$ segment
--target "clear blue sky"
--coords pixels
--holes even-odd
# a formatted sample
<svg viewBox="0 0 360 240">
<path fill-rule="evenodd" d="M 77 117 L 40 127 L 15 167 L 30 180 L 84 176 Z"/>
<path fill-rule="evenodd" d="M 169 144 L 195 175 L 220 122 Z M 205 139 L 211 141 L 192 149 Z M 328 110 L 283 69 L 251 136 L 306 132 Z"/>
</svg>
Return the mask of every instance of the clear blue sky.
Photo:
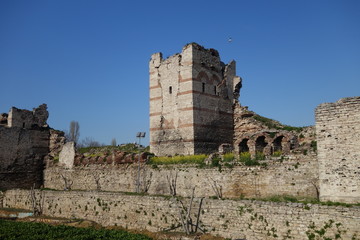
<svg viewBox="0 0 360 240">
<path fill-rule="evenodd" d="M 91 137 L 102 143 L 109 144 L 112 138 L 116 138 L 118 143 L 134 142 L 136 131 L 149 131 L 148 62 L 152 53 L 162 52 L 165 57 L 181 51 L 184 44 L 196 42 L 208 48 L 218 49 L 222 60 L 226 63 L 233 59 L 237 61 L 237 74 L 244 79 L 240 102 L 259 114 L 275 119 L 290 125 L 301 126 L 314 124 L 314 109 L 319 103 L 336 101 L 341 97 L 360 96 L 360 0 L 262 1 L 253 0 L 219 1 L 201 0 L 161 1 L 62 0 L 57 1 L 23 0 L 0 0 L 0 112 L 7 112 L 12 106 L 29 109 L 47 102 L 50 115 L 48 122 L 54 129 L 67 130 L 71 120 L 79 121 L 81 138 Z M 148 136 L 143 143 L 148 143 Z M 230 44 L 229 37 L 233 40 Z"/>
</svg>

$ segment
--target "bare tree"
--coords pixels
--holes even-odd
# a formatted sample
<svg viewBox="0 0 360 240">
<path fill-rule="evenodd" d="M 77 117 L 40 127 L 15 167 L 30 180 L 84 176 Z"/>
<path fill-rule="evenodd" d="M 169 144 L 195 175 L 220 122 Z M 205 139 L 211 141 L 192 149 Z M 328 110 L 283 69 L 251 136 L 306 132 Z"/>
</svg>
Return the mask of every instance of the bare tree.
<svg viewBox="0 0 360 240">
<path fill-rule="evenodd" d="M 34 216 L 38 216 L 42 215 L 43 211 L 44 201 L 44 192 L 40 190 L 36 191 L 35 190 L 35 183 L 33 187 L 31 187 L 30 194 L 30 201 L 32 206 L 33 214 Z"/>
<path fill-rule="evenodd" d="M 176 171 L 175 176 L 176 177 L 173 177 L 171 171 L 170 173 L 170 177 L 168 174 L 166 177 L 169 185 L 170 193 L 172 196 L 176 196 L 176 190 L 177 178 L 178 174 Z"/>
<path fill-rule="evenodd" d="M 114 137 L 111 141 L 111 146 L 116 146 L 117 144 L 116 139 Z"/>
<path fill-rule="evenodd" d="M 318 201 L 320 199 L 320 195 L 318 180 L 316 179 L 311 179 L 310 182 L 313 186 L 314 187 L 316 192 L 316 197 Z"/>
<path fill-rule="evenodd" d="M 147 193 L 151 185 L 152 181 L 152 173 L 151 171 L 148 177 L 148 174 L 146 172 L 145 167 L 143 170 L 143 190 L 142 188 L 143 193 Z"/>
<path fill-rule="evenodd" d="M 78 143 L 79 138 L 80 134 L 80 126 L 78 122 L 76 121 L 71 121 L 70 123 L 69 132 L 65 135 L 67 135 L 66 137 L 68 141 L 72 141 L 76 143 L 74 144 Z"/>
<path fill-rule="evenodd" d="M 179 208 L 178 206 L 180 222 L 182 226 L 185 233 L 188 234 L 196 233 L 198 229 L 203 232 L 205 231 L 199 227 L 201 211 L 204 197 L 200 199 L 199 205 L 196 217 L 196 219 L 194 222 L 191 216 L 191 212 L 194 198 L 195 186 L 192 191 L 192 195 L 188 206 L 187 208 L 179 198 L 178 201 L 180 204 Z"/>
<path fill-rule="evenodd" d="M 211 178 L 209 178 L 209 184 L 210 182 L 212 189 L 213 187 L 213 190 L 215 193 L 218 199 L 221 199 L 222 197 L 222 186 L 217 183 L 216 181 Z"/>
<path fill-rule="evenodd" d="M 96 185 L 96 187 L 97 191 L 101 191 L 100 178 L 100 174 L 98 172 L 94 171 L 93 173 L 92 171 L 92 177 L 93 175 Z"/>
<path fill-rule="evenodd" d="M 62 174 L 60 174 L 64 182 L 64 190 L 71 190 L 71 187 L 73 183 L 74 182 Z"/>
<path fill-rule="evenodd" d="M 101 145 L 97 140 L 96 142 L 93 138 L 89 137 L 87 137 L 81 141 L 82 142 L 78 144 L 77 147 L 81 147 L 79 148 L 86 147 L 100 147 Z"/>
</svg>

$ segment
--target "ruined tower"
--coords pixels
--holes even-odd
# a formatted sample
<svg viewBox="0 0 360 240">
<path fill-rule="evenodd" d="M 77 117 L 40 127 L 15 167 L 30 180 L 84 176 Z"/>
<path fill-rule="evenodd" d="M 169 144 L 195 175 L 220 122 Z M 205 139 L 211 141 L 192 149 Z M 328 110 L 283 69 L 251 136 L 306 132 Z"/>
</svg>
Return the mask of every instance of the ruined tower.
<svg viewBox="0 0 360 240">
<path fill-rule="evenodd" d="M 207 49 L 195 43 L 190 43 L 183 47 L 182 52 L 163 60 L 161 52 L 152 55 L 149 65 L 150 71 L 150 147 L 152 152 L 159 156 L 181 154 L 186 155 L 215 152 L 222 143 L 233 144 L 233 104 L 237 100 L 241 86 L 241 79 L 236 76 L 235 61 L 232 61 L 227 65 L 220 61 L 219 53 L 213 49 Z"/>
</svg>

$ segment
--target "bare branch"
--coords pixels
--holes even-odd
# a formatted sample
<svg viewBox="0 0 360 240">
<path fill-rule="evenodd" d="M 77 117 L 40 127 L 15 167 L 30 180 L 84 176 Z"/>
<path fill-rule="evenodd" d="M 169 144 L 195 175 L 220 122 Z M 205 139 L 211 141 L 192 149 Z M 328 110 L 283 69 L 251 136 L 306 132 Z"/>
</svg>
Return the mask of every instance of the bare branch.
<svg viewBox="0 0 360 240">
<path fill-rule="evenodd" d="M 218 199 L 222 199 L 222 186 L 217 184 L 217 182 L 211 178 L 210 177 L 209 180 L 210 184 Z M 210 180 L 211 179 L 211 182 Z"/>
</svg>

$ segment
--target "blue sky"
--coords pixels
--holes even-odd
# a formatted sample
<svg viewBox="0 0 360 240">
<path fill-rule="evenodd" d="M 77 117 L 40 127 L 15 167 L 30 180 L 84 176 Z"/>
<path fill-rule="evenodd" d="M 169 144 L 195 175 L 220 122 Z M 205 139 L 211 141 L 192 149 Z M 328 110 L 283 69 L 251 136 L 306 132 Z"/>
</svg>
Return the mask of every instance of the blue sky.
<svg viewBox="0 0 360 240">
<path fill-rule="evenodd" d="M 157 1 L 65 0 L 57 1 L 0 0 L 0 112 L 7 112 L 12 106 L 29 109 L 47 102 L 50 115 L 48 122 L 54 129 L 67 130 L 71 120 L 80 122 L 80 138 L 90 137 L 102 143 L 109 144 L 112 138 L 116 138 L 118 143 L 134 142 L 137 131 L 149 131 L 148 62 L 152 53 L 161 52 L 166 57 L 181 51 L 184 44 L 196 42 L 208 48 L 214 48 L 219 51 L 222 61 L 226 63 L 233 59 L 237 61 L 237 74 L 243 78 L 240 102 L 259 114 L 278 120 L 288 125 L 301 126 L 314 125 L 314 108 L 321 103 L 337 101 L 341 97 L 360 96 L 360 1 L 355 0 L 297 1 L 260 0 L 216 1 L 207 0 Z M 148 135 L 143 143 L 148 144 Z M 229 37 L 233 40 L 230 44 Z"/>
</svg>

